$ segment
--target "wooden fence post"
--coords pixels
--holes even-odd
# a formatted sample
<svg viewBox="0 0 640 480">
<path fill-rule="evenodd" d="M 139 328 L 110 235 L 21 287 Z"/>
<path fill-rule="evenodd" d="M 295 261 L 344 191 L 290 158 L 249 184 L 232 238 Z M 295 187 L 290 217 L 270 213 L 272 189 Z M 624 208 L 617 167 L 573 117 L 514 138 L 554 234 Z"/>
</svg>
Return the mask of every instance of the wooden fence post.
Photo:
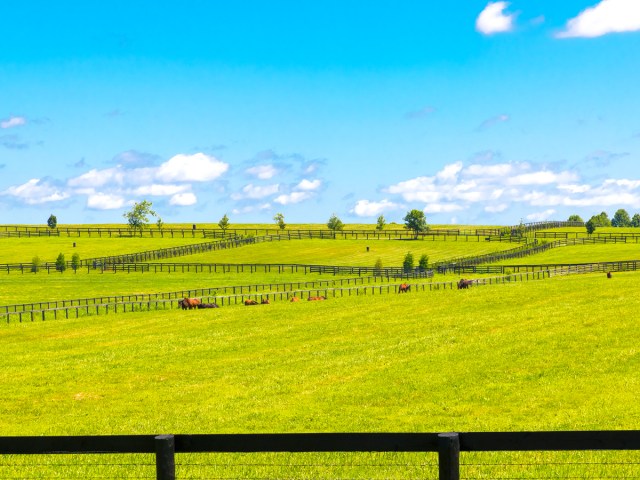
<svg viewBox="0 0 640 480">
<path fill-rule="evenodd" d="M 156 480 L 175 480 L 175 439 L 173 435 L 161 435 L 155 437 L 156 457 Z"/>
<path fill-rule="evenodd" d="M 439 480 L 460 480 L 459 458 L 460 454 L 460 442 L 458 433 L 443 433 L 438 435 L 439 475 Z"/>
</svg>

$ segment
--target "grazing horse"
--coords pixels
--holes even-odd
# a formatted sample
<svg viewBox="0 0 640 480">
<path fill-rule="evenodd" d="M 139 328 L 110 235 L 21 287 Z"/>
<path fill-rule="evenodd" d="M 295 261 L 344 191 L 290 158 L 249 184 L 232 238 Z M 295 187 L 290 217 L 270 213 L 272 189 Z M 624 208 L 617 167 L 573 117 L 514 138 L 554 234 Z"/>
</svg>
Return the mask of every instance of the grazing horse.
<svg viewBox="0 0 640 480">
<path fill-rule="evenodd" d="M 177 303 L 179 304 L 183 310 L 197 308 L 201 303 L 200 299 L 194 298 L 185 298 Z"/>
<path fill-rule="evenodd" d="M 607 272 L 607 278 L 610 278 L 608 279 L 612 278 L 612 274 L 609 270 L 609 272 Z"/>
<path fill-rule="evenodd" d="M 244 305 L 248 306 L 253 305 L 258 305 L 258 302 L 255 300 L 252 299 L 248 299 L 244 301 Z"/>
<path fill-rule="evenodd" d="M 322 296 L 317 296 L 313 297 L 309 297 L 308 300 L 309 301 L 321 301 L 326 300 L 326 297 Z"/>
<path fill-rule="evenodd" d="M 263 298 L 260 303 L 263 304 L 270 304 L 270 300 L 267 298 Z"/>
<path fill-rule="evenodd" d="M 215 303 L 202 303 L 198 305 L 197 308 L 201 309 L 206 308 L 219 308 L 219 306 Z"/>
<path fill-rule="evenodd" d="M 458 283 L 457 285 L 458 289 L 468 289 L 473 284 L 473 280 L 469 280 L 461 279 Z"/>
<path fill-rule="evenodd" d="M 294 296 L 292 298 L 291 296 L 290 302 L 299 302 L 301 298 Z"/>
<path fill-rule="evenodd" d="M 410 291 L 411 287 L 409 284 L 405 283 L 404 283 L 400 285 L 398 289 L 398 293 L 406 293 Z"/>
</svg>

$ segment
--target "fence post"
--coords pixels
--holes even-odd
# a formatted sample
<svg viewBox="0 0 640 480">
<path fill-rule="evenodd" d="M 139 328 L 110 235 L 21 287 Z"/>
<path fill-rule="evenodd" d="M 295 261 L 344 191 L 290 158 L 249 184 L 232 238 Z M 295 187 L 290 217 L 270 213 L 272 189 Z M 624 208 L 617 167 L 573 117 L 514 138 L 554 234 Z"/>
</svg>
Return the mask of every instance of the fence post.
<svg viewBox="0 0 640 480">
<path fill-rule="evenodd" d="M 173 435 L 161 435 L 155 437 L 156 457 L 156 480 L 175 480 L 175 439 Z"/>
<path fill-rule="evenodd" d="M 439 473 L 439 480 L 460 480 L 459 458 L 460 454 L 460 442 L 458 433 L 443 433 L 438 435 Z"/>
</svg>

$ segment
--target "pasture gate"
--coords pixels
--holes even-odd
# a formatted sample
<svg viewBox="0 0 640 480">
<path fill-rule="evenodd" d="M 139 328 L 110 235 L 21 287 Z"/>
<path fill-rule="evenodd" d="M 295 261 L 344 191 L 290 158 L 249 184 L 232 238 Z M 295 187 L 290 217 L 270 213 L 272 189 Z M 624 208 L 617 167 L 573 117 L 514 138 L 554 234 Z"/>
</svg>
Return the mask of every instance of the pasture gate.
<svg viewBox="0 0 640 480">
<path fill-rule="evenodd" d="M 6 478 L 2 471 L 16 465 L 22 470 L 30 469 L 29 462 L 12 464 L 18 456 L 40 455 L 57 456 L 73 454 L 85 455 L 94 454 L 101 455 L 150 454 L 156 459 L 143 465 L 114 463 L 124 469 L 118 470 L 117 478 L 132 478 L 126 470 L 137 470 L 135 478 L 154 478 L 162 480 L 172 480 L 178 478 L 283 478 L 265 472 L 264 465 L 246 463 L 232 474 L 205 476 L 190 471 L 202 472 L 202 463 L 194 464 L 189 459 L 181 461 L 180 457 L 190 454 L 220 454 L 301 453 L 412 452 L 416 454 L 412 457 L 422 469 L 404 476 L 389 475 L 384 464 L 371 465 L 365 478 L 425 478 L 443 480 L 459 480 L 463 478 L 568 478 L 564 476 L 538 476 L 539 468 L 549 465 L 531 463 L 519 464 L 520 473 L 517 477 L 500 475 L 487 477 L 471 468 L 479 466 L 460 457 L 474 452 L 543 452 L 626 451 L 628 457 L 637 456 L 631 452 L 640 450 L 640 430 L 621 431 L 492 432 L 442 433 L 333 433 L 146 435 L 0 437 L 0 478 Z M 589 475 L 571 478 L 638 478 L 637 471 L 640 464 L 625 457 L 606 463 L 611 472 L 603 477 Z M 92 476 L 76 464 L 58 463 L 39 465 L 67 478 L 84 478 Z M 329 467 L 324 478 L 334 478 L 341 466 L 318 463 L 307 467 Z M 280 472 L 286 472 L 286 478 L 296 478 L 296 465 L 280 465 Z M 494 460 L 490 465 L 499 467 L 499 472 L 504 472 L 513 464 Z M 251 474 L 251 466 L 260 468 L 260 477 Z M 250 462 L 247 456 L 237 456 L 239 462 Z M 561 462 L 566 466 L 585 463 L 572 461 Z M 65 476 L 60 471 L 65 467 L 72 467 Z M 595 468 L 592 464 L 584 464 L 587 470 Z M 37 472 L 34 476 L 9 478 L 39 478 Z M 322 462 L 322 455 L 317 455 L 315 462 Z M 139 467 L 147 468 L 141 477 Z M 595 466 L 600 473 L 603 462 Z M 318 478 L 308 473 L 303 478 Z M 155 475 L 151 470 L 155 463 Z M 630 475 L 623 472 L 636 472 Z"/>
</svg>

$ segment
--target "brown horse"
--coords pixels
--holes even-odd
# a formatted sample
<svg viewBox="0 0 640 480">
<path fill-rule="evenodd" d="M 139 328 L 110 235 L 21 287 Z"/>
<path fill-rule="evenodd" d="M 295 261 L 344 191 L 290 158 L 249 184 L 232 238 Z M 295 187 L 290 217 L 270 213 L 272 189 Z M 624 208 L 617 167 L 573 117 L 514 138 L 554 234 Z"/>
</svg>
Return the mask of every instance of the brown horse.
<svg viewBox="0 0 640 480">
<path fill-rule="evenodd" d="M 612 274 L 609 270 L 609 272 L 607 272 L 607 278 L 610 278 L 608 279 L 612 278 Z"/>
<path fill-rule="evenodd" d="M 468 289 L 474 282 L 473 280 L 469 280 L 461 279 L 458 283 L 457 285 L 458 289 Z"/>
<path fill-rule="evenodd" d="M 185 297 L 184 299 L 179 301 L 178 304 L 183 310 L 197 308 L 201 303 L 200 299 L 194 298 L 187 298 Z"/>
<path fill-rule="evenodd" d="M 219 306 L 215 303 L 202 303 L 196 306 L 200 309 L 215 308 L 219 308 Z"/>
<path fill-rule="evenodd" d="M 263 298 L 260 303 L 263 304 L 270 304 L 270 300 L 267 298 Z"/>
<path fill-rule="evenodd" d="M 244 305 L 248 306 L 253 305 L 258 305 L 258 302 L 255 300 L 252 299 L 248 299 L 244 301 Z"/>
<path fill-rule="evenodd" d="M 309 297 L 308 300 L 309 301 L 321 301 L 326 300 L 326 297 L 322 296 L 317 296 L 313 297 Z"/>
<path fill-rule="evenodd" d="M 292 298 L 291 296 L 290 302 L 299 302 L 301 298 L 294 296 Z"/>
<path fill-rule="evenodd" d="M 409 284 L 405 283 L 404 283 L 400 285 L 398 289 L 398 293 L 406 293 L 410 291 L 411 287 Z"/>
</svg>

